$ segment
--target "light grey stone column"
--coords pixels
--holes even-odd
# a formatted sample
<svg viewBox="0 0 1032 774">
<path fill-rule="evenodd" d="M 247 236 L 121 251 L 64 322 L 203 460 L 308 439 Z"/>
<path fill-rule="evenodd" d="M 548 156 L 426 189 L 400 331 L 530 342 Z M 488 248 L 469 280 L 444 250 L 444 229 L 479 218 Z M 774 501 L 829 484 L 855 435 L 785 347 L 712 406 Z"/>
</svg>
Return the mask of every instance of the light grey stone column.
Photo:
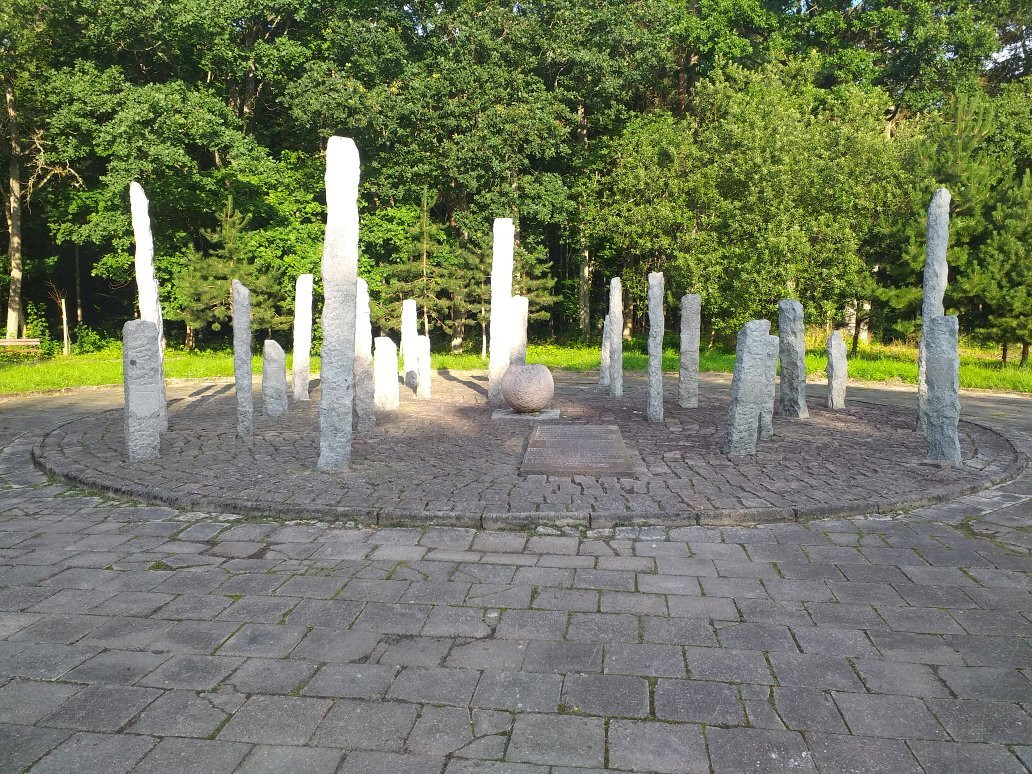
<svg viewBox="0 0 1032 774">
<path fill-rule="evenodd" d="M 609 343 L 610 347 L 609 378 L 609 392 L 611 397 L 621 397 L 623 393 L 623 367 L 622 352 L 623 330 L 622 285 L 620 277 L 613 277 L 610 283 L 609 309 L 610 327 Z"/>
<path fill-rule="evenodd" d="M 845 408 L 845 403 L 848 373 L 848 367 L 846 347 L 843 339 L 839 331 L 835 331 L 828 337 L 826 350 L 827 354 L 827 366 L 826 370 L 828 383 L 827 400 L 828 409 L 840 409 Z"/>
<path fill-rule="evenodd" d="M 405 299 L 402 304 L 401 354 L 402 359 L 404 382 L 409 389 L 416 390 L 418 379 L 418 366 L 416 358 L 415 341 L 418 334 L 417 302 L 413 299 Z"/>
<path fill-rule="evenodd" d="M 295 305 L 293 335 L 293 394 L 295 400 L 309 401 L 310 358 L 312 335 L 312 307 L 314 278 L 312 274 L 303 274 L 298 276 L 295 286 Z"/>
<path fill-rule="evenodd" d="M 397 346 L 390 337 L 377 337 L 375 341 L 374 360 L 374 400 L 375 408 L 381 410 L 397 410 L 400 405 L 400 390 L 398 378 L 398 353 Z"/>
<path fill-rule="evenodd" d="M 649 322 L 648 345 L 648 383 L 646 413 L 647 420 L 651 422 L 662 422 L 664 416 L 663 393 L 663 341 L 665 325 L 664 314 L 665 284 L 664 276 L 660 271 L 648 274 L 648 312 Z"/>
<path fill-rule="evenodd" d="M 511 335 L 512 314 L 511 309 L 514 245 L 514 224 L 512 218 L 495 218 L 493 225 L 493 251 L 491 281 L 491 303 L 489 349 L 490 354 L 488 372 L 489 379 L 488 398 L 491 404 L 503 403 L 500 386 L 501 380 L 509 366 L 512 352 Z"/>
<path fill-rule="evenodd" d="M 262 371 L 262 390 L 263 412 L 268 417 L 279 417 L 287 413 L 288 403 L 286 381 L 286 358 L 284 350 L 275 340 L 266 339 L 263 346 Z"/>
<path fill-rule="evenodd" d="M 805 341 L 803 306 L 796 300 L 780 300 L 779 305 L 779 330 L 781 371 L 780 394 L 780 407 L 783 414 L 790 418 L 807 418 L 806 389 Z"/>
<path fill-rule="evenodd" d="M 678 405 L 683 408 L 694 408 L 698 406 L 699 383 L 699 369 L 701 329 L 701 296 L 697 294 L 686 294 L 681 299 L 680 344 L 680 364 L 678 394 Z"/>
<path fill-rule="evenodd" d="M 164 379 L 164 344 L 163 319 L 154 264 L 154 251 L 151 224 L 149 216 L 149 202 L 140 184 L 134 181 L 130 185 L 130 206 L 135 245 L 134 267 L 138 290 L 138 303 L 141 319 L 152 322 L 157 329 L 159 344 L 159 356 L 155 366 L 158 370 L 160 402 L 160 426 L 162 431 L 168 429 L 167 403 Z"/>
<path fill-rule="evenodd" d="M 237 435 L 241 438 L 251 437 L 253 430 L 253 406 L 252 383 L 250 297 L 249 290 L 235 278 L 231 283 L 232 291 L 232 305 L 235 389 L 237 404 Z"/>
<path fill-rule="evenodd" d="M 375 412 L 373 364 L 373 346 L 368 285 L 364 279 L 358 277 L 356 293 L 355 385 L 354 414 L 354 425 L 357 430 L 364 432 L 373 429 L 376 423 Z"/>
<path fill-rule="evenodd" d="M 779 337 L 770 335 L 767 340 L 767 348 L 765 352 L 763 379 L 764 398 L 759 422 L 758 439 L 763 440 L 770 440 L 773 436 L 773 419 L 775 404 L 776 382 L 780 343 Z"/>
<path fill-rule="evenodd" d="M 742 456 L 755 453 L 761 418 L 767 399 L 767 380 L 771 347 L 770 322 L 766 320 L 754 320 L 745 324 L 738 334 L 736 346 L 736 358 L 732 380 L 730 402 L 727 415 L 723 446 L 724 454 L 728 456 Z"/>
<path fill-rule="evenodd" d="M 162 394 L 160 388 L 158 361 L 160 349 L 157 327 L 150 321 L 139 319 L 126 322 L 123 328 L 124 433 L 127 460 L 131 462 L 153 459 L 160 455 L 161 407 Z"/>
<path fill-rule="evenodd" d="M 941 187 L 933 195 L 927 214 L 925 265 L 923 274 L 922 321 L 923 327 L 929 320 L 945 315 L 944 298 L 948 277 L 947 251 L 949 238 L 949 211 L 951 195 L 947 188 Z M 926 350 L 923 331 L 919 343 L 918 363 L 919 367 L 918 384 L 918 429 L 925 432 L 927 419 Z"/>
<path fill-rule="evenodd" d="M 611 334 L 610 315 L 607 313 L 604 318 L 601 348 L 599 378 L 599 386 L 608 386 L 610 379 L 610 343 L 609 338 Z"/>
<path fill-rule="evenodd" d="M 926 360 L 926 422 L 925 431 L 929 459 L 947 463 L 955 467 L 963 467 L 958 434 L 958 424 L 960 415 L 959 380 L 958 317 L 951 315 L 923 319 Z"/>
<path fill-rule="evenodd" d="M 512 296 L 511 301 L 511 330 L 512 334 L 510 356 L 510 364 L 525 365 L 527 356 L 527 333 L 529 317 L 529 299 L 524 296 Z"/>
<path fill-rule="evenodd" d="M 358 151 L 352 139 L 334 136 L 327 141 L 325 181 L 327 205 L 327 219 L 322 264 L 324 299 L 322 323 L 323 341 L 321 353 L 320 450 L 317 466 L 320 471 L 337 471 L 346 469 L 352 452 L 352 416 L 354 404 L 354 380 L 358 239 L 359 220 L 357 202 L 360 166 Z"/>
<path fill-rule="evenodd" d="M 418 379 L 416 391 L 416 398 L 428 399 L 432 396 L 431 379 L 432 374 L 431 361 L 431 343 L 428 336 L 417 336 L 414 344 Z"/>
</svg>

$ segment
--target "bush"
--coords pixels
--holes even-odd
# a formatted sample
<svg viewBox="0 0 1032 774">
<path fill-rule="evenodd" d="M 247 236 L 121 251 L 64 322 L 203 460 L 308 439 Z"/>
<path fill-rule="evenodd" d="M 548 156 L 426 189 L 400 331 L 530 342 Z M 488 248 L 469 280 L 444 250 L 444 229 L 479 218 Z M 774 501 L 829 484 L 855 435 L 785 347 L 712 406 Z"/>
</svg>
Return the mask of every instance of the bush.
<svg viewBox="0 0 1032 774">
<path fill-rule="evenodd" d="M 111 347 L 115 342 L 107 337 L 84 324 L 79 324 L 74 331 L 72 350 L 74 354 L 87 354 L 100 352 Z"/>
<path fill-rule="evenodd" d="M 52 358 L 60 348 L 60 343 L 52 338 L 50 333 L 49 324 L 46 317 L 44 304 L 38 303 L 26 302 L 24 309 L 26 323 L 25 328 L 25 336 L 29 338 L 38 338 L 40 342 L 39 347 L 41 356 L 45 358 Z"/>
</svg>

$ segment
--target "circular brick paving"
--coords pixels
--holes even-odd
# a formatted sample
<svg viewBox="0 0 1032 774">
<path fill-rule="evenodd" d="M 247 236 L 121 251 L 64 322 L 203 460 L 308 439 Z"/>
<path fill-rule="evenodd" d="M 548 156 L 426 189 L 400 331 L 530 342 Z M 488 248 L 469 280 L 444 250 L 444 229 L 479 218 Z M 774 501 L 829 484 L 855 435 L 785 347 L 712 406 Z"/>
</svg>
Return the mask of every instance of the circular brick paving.
<svg viewBox="0 0 1032 774">
<path fill-rule="evenodd" d="M 945 469 L 924 463 L 924 441 L 914 430 L 913 411 L 855 403 L 843 412 L 828 412 L 811 399 L 811 418 L 796 422 L 775 416 L 775 436 L 752 457 L 730 460 L 719 452 L 728 395 L 726 388 L 706 386 L 697 409 L 678 409 L 675 399 L 676 379 L 667 377 L 666 421 L 652 424 L 644 420 L 644 379 L 628 374 L 623 399 L 609 399 L 589 374 L 556 373 L 556 403 L 566 424 L 617 424 L 629 449 L 637 455 L 635 475 L 611 477 L 520 475 L 518 471 L 533 421 L 493 420 L 485 399 L 485 378 L 479 373 L 441 373 L 434 381 L 434 399 L 422 402 L 406 393 L 401 411 L 379 414 L 376 430 L 355 440 L 352 468 L 348 474 L 316 473 L 318 390 L 310 403 L 292 402 L 288 416 L 272 419 L 255 414 L 255 437 L 246 441 L 235 438 L 235 404 L 231 385 L 209 386 L 170 406 L 170 430 L 163 438 L 161 459 L 139 464 L 124 463 L 120 409 L 64 424 L 44 437 L 33 454 L 42 468 L 90 488 L 188 508 L 277 516 L 351 519 L 382 524 L 429 523 L 519 527 L 550 522 L 601 527 L 622 524 L 738 523 L 899 510 L 963 496 L 1016 476 L 1027 462 L 1001 434 L 970 422 L 961 423 L 964 470 Z"/>
</svg>

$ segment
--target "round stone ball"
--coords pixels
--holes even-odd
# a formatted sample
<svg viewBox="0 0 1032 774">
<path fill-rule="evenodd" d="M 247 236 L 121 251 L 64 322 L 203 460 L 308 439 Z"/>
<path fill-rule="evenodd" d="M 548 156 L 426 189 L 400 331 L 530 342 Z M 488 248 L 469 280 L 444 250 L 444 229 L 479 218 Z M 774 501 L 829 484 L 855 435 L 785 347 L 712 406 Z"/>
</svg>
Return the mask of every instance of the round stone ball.
<svg viewBox="0 0 1032 774">
<path fill-rule="evenodd" d="M 502 395 L 506 403 L 517 413 L 532 413 L 540 411 L 549 406 L 554 393 L 554 384 L 552 376 L 547 367 L 541 364 L 525 365 L 514 364 L 509 367 L 503 377 L 500 386 Z"/>
</svg>

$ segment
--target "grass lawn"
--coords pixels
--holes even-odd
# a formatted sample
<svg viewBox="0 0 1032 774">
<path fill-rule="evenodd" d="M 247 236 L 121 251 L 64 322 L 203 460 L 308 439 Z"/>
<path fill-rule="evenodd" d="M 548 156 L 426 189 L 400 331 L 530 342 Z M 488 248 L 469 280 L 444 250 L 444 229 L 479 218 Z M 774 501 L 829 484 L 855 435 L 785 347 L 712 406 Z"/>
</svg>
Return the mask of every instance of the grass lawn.
<svg viewBox="0 0 1032 774">
<path fill-rule="evenodd" d="M 116 384 L 121 382 L 121 353 L 113 349 L 104 352 L 43 360 L 8 359 L 0 361 L 0 395 L 77 386 Z M 1032 367 L 1002 366 L 991 351 L 963 345 L 961 351 L 960 381 L 962 387 L 1032 393 Z M 864 381 L 884 381 L 917 384 L 916 350 L 902 345 L 871 345 L 862 347 L 849 362 L 849 377 Z M 232 376 L 232 356 L 229 351 L 187 352 L 168 349 L 165 360 L 166 376 L 170 378 Z M 532 345 L 528 346 L 528 362 L 544 364 L 551 368 L 584 371 L 597 369 L 599 364 L 598 346 L 576 345 Z M 476 353 L 435 353 L 432 357 L 433 368 L 459 370 L 475 370 L 487 367 Z M 717 350 L 703 350 L 700 359 L 701 371 L 731 372 L 735 354 Z M 629 371 L 644 371 L 648 365 L 644 342 L 636 340 L 625 345 L 624 366 Z M 822 347 L 807 351 L 807 373 L 823 378 L 826 362 Z M 669 348 L 664 351 L 664 370 L 678 370 L 678 352 Z M 260 374 L 260 356 L 252 360 L 253 371 Z M 319 357 L 312 357 L 312 371 L 319 370 Z"/>
</svg>

